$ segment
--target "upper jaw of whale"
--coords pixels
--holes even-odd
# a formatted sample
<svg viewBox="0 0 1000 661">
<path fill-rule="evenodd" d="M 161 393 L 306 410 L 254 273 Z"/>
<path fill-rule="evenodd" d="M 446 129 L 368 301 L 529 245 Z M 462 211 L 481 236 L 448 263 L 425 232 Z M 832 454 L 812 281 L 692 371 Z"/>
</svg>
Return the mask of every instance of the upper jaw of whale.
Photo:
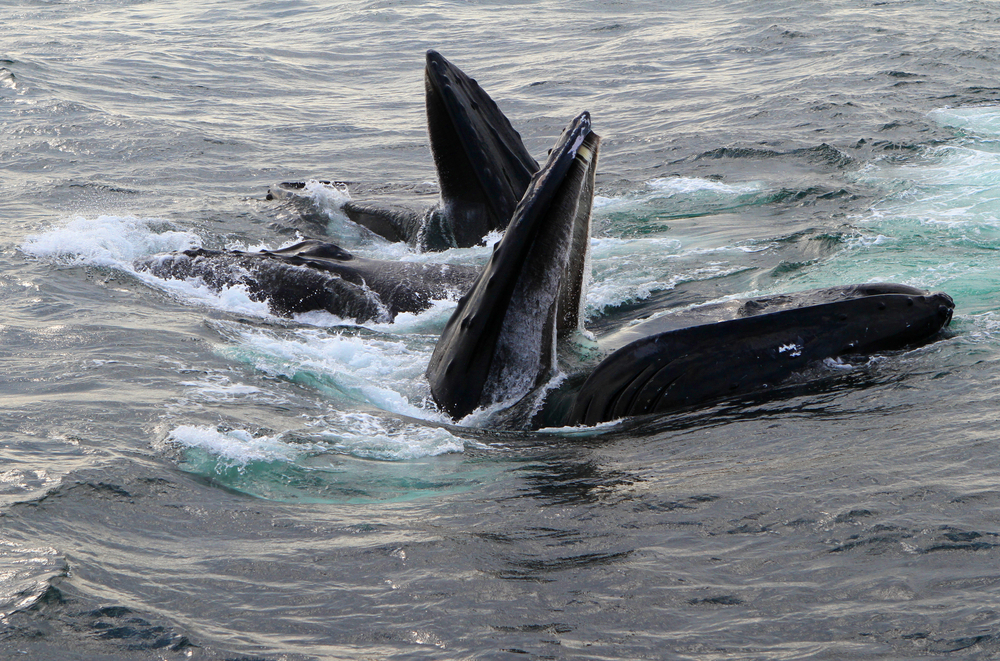
<svg viewBox="0 0 1000 661">
<path fill-rule="evenodd" d="M 454 234 L 454 240 L 459 247 L 479 244 L 487 233 L 506 227 L 538 166 L 524 146 L 520 136 L 494 101 L 475 81 L 434 50 L 428 50 L 426 55 L 425 78 L 426 115 L 431 148 L 437 171 L 444 213 Z"/>
<path fill-rule="evenodd" d="M 519 134 L 494 101 L 477 82 L 433 49 L 426 53 L 425 78 L 425 103 L 428 133 L 440 190 L 440 204 L 423 212 L 398 203 L 388 206 L 377 202 L 347 201 L 340 208 L 350 220 L 391 241 L 403 241 L 421 250 L 443 250 L 454 247 L 469 247 L 481 244 L 486 234 L 506 228 L 538 165 L 524 146 Z M 271 187 L 267 199 L 280 199 L 302 203 L 303 183 L 287 182 Z M 298 212 L 305 217 L 319 217 L 320 224 L 326 224 L 321 215 L 310 211 L 307 204 Z"/>
<path fill-rule="evenodd" d="M 549 377 L 554 369 L 556 336 L 577 327 L 584 280 L 587 275 L 590 219 L 599 137 L 591 131 L 590 115 L 585 112 L 575 118 L 563 133 L 541 170 L 535 174 L 515 210 L 503 239 L 495 246 L 491 257 L 468 293 L 462 298 L 439 339 L 427 370 L 432 395 L 439 406 L 455 418 L 461 418 L 480 407 L 520 398 Z"/>
</svg>

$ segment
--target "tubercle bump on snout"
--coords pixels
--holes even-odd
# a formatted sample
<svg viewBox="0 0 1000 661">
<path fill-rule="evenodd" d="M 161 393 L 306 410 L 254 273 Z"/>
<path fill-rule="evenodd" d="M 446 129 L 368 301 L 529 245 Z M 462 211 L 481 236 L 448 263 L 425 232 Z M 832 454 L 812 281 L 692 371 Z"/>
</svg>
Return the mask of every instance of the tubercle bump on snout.
<svg viewBox="0 0 1000 661">
<path fill-rule="evenodd" d="M 938 300 L 937 313 L 939 318 L 943 319 L 942 327 L 947 326 L 951 323 L 953 317 L 955 305 L 954 299 L 946 293 L 942 292 L 934 292 L 929 298 Z"/>
</svg>

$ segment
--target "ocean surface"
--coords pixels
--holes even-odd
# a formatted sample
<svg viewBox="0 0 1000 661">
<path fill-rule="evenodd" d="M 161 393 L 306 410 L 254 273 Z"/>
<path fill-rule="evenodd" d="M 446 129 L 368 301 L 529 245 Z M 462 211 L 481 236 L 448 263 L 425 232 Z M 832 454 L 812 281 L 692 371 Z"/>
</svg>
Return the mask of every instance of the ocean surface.
<svg viewBox="0 0 1000 661">
<path fill-rule="evenodd" d="M 1000 649 L 1000 4 L 973 0 L 691 1 L 295 0 L 14 0 L 0 10 L 0 659 L 183 659 L 295 661 L 328 659 L 993 659 Z M 364 234 L 337 211 L 343 199 L 437 198 L 423 107 L 424 51 L 434 48 L 483 84 L 540 160 L 573 115 L 588 109 L 603 140 L 597 179 L 587 324 L 598 333 L 659 310 L 730 298 L 871 281 L 893 281 L 950 293 L 958 305 L 952 326 L 932 344 L 857 361 L 824 364 L 776 396 L 745 398 L 672 415 L 582 428 L 498 433 L 482 413 L 454 425 L 432 405 L 423 371 L 455 301 L 443 300 L 424 313 L 359 326 L 322 312 L 277 319 L 239 287 L 215 292 L 196 281 L 161 280 L 132 268 L 136 258 L 189 247 L 278 248 L 310 235 L 338 242 L 356 254 L 387 259 L 483 264 L 488 246 L 427 256 Z M 270 184 L 309 180 L 310 219 L 294 204 L 264 199 Z"/>
</svg>

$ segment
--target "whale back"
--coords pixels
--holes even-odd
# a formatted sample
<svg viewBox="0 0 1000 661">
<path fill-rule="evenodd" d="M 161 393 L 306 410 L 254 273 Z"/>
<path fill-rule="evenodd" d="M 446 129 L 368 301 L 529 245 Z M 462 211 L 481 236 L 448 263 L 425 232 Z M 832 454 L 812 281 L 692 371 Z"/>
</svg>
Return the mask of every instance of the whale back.
<svg viewBox="0 0 1000 661">
<path fill-rule="evenodd" d="M 165 279 L 197 279 L 213 290 L 236 286 L 244 287 L 252 300 L 266 302 L 272 314 L 286 316 L 323 309 L 343 319 L 353 319 L 360 323 L 368 321 L 391 322 L 400 312 L 421 312 L 431 306 L 435 300 L 453 299 L 465 292 L 478 275 L 478 270 L 470 266 L 360 258 L 335 244 L 309 239 L 280 249 L 248 252 L 236 250 L 216 250 L 201 248 L 150 256 L 136 261 L 135 268 Z"/>
</svg>

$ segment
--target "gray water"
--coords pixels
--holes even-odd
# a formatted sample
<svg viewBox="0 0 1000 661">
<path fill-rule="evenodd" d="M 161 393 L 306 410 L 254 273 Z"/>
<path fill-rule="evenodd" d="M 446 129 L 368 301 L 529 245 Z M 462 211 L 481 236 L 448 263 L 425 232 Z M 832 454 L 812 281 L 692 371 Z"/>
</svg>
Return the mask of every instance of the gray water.
<svg viewBox="0 0 1000 661">
<path fill-rule="evenodd" d="M 692 658 L 745 659 L 993 658 L 1000 653 L 1000 472 L 994 407 L 1000 383 L 1000 50 L 1000 9 L 988 2 L 611 2 L 286 2 L 41 0 L 0 7 L 0 300 L 0 657 L 14 659 Z M 453 426 L 430 403 L 423 370 L 454 301 L 388 324 L 353 325 L 321 313 L 278 320 L 236 288 L 215 294 L 193 282 L 162 281 L 131 269 L 133 259 L 188 246 L 276 248 L 306 234 L 327 236 L 368 257 L 482 264 L 489 247 L 422 255 L 365 236 L 336 213 L 337 200 L 436 196 L 423 112 L 423 52 L 434 47 L 481 82 L 540 159 L 572 116 L 589 109 L 602 142 L 587 324 L 598 332 L 661 309 L 720 299 L 856 282 L 893 281 L 949 292 L 958 304 L 949 332 L 926 346 L 847 364 L 822 364 L 777 395 L 593 428 L 494 433 L 485 413 Z M 263 199 L 273 182 L 318 179 L 346 183 L 310 188 L 327 227 L 304 222 L 296 207 Z"/>
</svg>

